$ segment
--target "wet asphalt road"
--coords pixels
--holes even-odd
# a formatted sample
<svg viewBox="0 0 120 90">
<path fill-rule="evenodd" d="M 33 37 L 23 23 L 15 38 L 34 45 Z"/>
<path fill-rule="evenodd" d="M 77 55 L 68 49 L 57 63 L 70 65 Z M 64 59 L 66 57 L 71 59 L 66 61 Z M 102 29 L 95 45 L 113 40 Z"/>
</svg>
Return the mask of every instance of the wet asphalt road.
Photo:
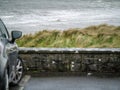
<svg viewBox="0 0 120 90">
<path fill-rule="evenodd" d="M 28 83 L 26 84 L 25 89 L 26 90 L 120 90 L 120 78 L 105 78 L 93 77 L 90 76 L 86 77 L 40 77 L 38 78 L 32 77 Z"/>
</svg>

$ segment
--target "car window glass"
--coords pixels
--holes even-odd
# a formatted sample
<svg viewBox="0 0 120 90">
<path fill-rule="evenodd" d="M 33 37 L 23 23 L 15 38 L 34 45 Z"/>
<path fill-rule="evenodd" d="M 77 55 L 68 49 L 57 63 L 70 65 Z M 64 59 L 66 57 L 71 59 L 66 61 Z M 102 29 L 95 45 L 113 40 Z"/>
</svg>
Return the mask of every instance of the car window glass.
<svg viewBox="0 0 120 90">
<path fill-rule="evenodd" d="M 8 38 L 8 34 L 6 28 L 0 19 L 0 36 L 5 37 L 3 38 Z"/>
<path fill-rule="evenodd" d="M 0 27 L 0 38 L 2 36 L 2 32 Z"/>
</svg>

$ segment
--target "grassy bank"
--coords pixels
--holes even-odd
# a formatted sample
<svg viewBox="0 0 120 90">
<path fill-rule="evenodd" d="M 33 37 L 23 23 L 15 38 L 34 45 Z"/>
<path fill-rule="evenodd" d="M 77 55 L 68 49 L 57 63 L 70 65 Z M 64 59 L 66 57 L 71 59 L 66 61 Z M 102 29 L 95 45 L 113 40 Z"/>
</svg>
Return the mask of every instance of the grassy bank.
<svg viewBox="0 0 120 90">
<path fill-rule="evenodd" d="M 120 48 L 120 26 L 115 26 L 104 24 L 96 26 L 92 26 L 80 29 L 81 28 L 70 29 L 62 31 L 58 30 L 45 30 L 35 33 L 37 34 L 31 35 L 33 34 L 25 35 L 21 38 L 22 39 L 17 40 L 18 45 L 22 47 L 54 47 L 58 48 L 58 47 L 62 48 L 67 47 L 86 47 L 84 48 L 92 47 L 101 48 L 105 47 L 114 48 Z"/>
</svg>

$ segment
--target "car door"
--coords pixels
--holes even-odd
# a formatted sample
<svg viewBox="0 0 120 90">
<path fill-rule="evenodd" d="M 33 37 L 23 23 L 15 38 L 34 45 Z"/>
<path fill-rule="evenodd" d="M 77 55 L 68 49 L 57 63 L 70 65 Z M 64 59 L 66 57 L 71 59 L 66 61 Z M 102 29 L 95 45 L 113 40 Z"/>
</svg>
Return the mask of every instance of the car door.
<svg viewBox="0 0 120 90">
<path fill-rule="evenodd" d="M 11 74 L 11 72 L 15 70 L 15 66 L 18 55 L 18 48 L 15 42 L 11 42 L 11 40 L 9 39 L 11 39 L 7 30 L 7 29 L 2 21 L 0 19 L 0 30 L 2 34 L 2 39 L 1 40 L 4 45 L 4 51 L 3 56 L 8 59 L 9 70 L 9 74 Z"/>
</svg>

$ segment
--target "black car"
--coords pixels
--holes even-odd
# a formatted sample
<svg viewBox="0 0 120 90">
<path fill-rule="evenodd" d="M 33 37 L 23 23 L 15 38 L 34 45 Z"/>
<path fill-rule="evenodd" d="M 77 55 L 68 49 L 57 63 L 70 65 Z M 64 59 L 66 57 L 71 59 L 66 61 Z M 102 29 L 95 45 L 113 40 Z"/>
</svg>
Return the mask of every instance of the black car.
<svg viewBox="0 0 120 90">
<path fill-rule="evenodd" d="M 15 40 L 21 37 L 22 36 L 22 32 L 18 31 L 12 31 L 10 36 L 9 34 L 6 27 L 0 18 L 0 90 L 9 90 L 9 84 L 16 85 L 19 83 L 23 75 L 23 64 L 21 59 L 18 55 L 18 47 L 16 43 L 15 44 Z"/>
</svg>

